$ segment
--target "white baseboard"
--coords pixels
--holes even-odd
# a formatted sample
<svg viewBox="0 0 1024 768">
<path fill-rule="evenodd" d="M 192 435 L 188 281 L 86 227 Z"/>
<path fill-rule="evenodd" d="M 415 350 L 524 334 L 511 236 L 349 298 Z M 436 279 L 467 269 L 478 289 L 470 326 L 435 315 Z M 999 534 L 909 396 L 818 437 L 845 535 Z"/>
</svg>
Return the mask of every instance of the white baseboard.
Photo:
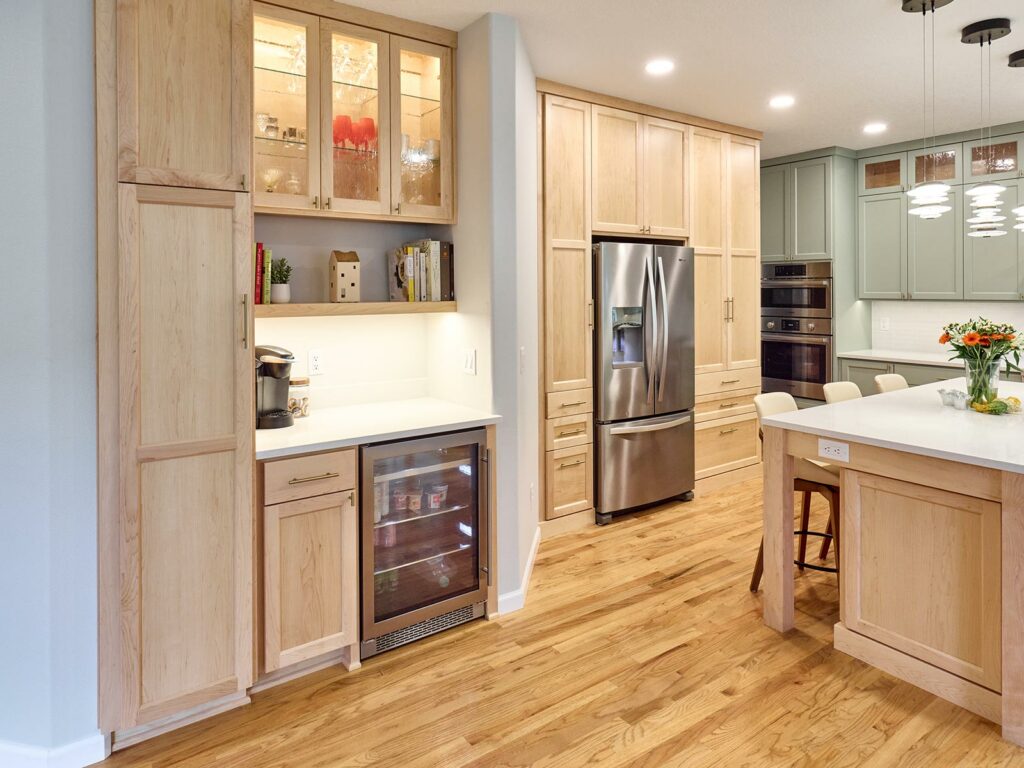
<svg viewBox="0 0 1024 768">
<path fill-rule="evenodd" d="M 102 733 L 98 733 L 93 736 L 59 747 L 49 749 L 0 740 L 0 766 L 7 768 L 83 768 L 103 760 L 108 754 L 106 739 Z"/>
<path fill-rule="evenodd" d="M 498 612 L 499 616 L 519 610 L 524 607 L 536 556 L 541 538 L 541 530 L 538 525 L 535 531 L 530 553 L 525 567 L 522 581 L 519 588 L 509 593 L 499 594 L 498 603 Z"/>
</svg>

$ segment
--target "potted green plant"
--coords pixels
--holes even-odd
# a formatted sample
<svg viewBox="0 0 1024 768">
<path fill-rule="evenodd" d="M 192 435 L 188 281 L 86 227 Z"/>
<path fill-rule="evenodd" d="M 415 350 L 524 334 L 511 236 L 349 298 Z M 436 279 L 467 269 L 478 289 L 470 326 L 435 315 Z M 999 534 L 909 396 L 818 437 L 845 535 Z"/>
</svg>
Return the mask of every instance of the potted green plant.
<svg viewBox="0 0 1024 768">
<path fill-rule="evenodd" d="M 284 257 L 277 259 L 273 259 L 271 263 L 271 282 L 270 299 L 272 304 L 286 303 L 290 303 L 290 287 L 289 283 L 292 271 L 291 266 Z"/>
</svg>

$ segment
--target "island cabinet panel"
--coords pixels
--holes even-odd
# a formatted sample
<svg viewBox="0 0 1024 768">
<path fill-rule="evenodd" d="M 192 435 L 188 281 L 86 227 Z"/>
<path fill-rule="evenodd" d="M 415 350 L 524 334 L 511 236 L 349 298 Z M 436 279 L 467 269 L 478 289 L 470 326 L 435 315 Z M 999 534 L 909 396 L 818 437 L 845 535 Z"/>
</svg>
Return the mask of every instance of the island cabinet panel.
<svg viewBox="0 0 1024 768">
<path fill-rule="evenodd" d="M 842 623 L 846 628 L 996 692 L 1001 688 L 1001 509 L 999 503 L 856 471 L 844 471 L 842 479 L 843 505 L 842 572 Z"/>
<path fill-rule="evenodd" d="M 246 0 L 117 0 L 117 128 L 119 181 L 173 186 L 244 191 L 250 188 L 251 126 L 251 3 Z"/>
</svg>

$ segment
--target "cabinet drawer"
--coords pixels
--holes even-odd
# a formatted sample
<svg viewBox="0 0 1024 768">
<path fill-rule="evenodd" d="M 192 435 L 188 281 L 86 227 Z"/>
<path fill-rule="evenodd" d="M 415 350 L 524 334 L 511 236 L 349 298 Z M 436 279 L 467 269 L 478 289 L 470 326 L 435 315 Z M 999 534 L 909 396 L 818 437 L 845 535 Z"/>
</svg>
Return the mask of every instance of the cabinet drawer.
<svg viewBox="0 0 1024 768">
<path fill-rule="evenodd" d="M 695 422 L 700 423 L 710 420 L 751 413 L 755 413 L 754 398 L 759 392 L 758 388 L 732 392 L 726 395 L 706 395 L 699 398 L 695 406 Z"/>
<path fill-rule="evenodd" d="M 546 422 L 546 450 L 551 451 L 558 449 L 583 445 L 593 442 L 592 414 L 580 414 L 549 419 Z"/>
<path fill-rule="evenodd" d="M 697 396 L 707 395 L 741 389 L 760 387 L 761 381 L 761 369 L 756 367 L 697 374 L 695 392 Z"/>
<path fill-rule="evenodd" d="M 546 519 L 551 519 L 593 508 L 593 446 L 589 444 L 546 452 Z"/>
<path fill-rule="evenodd" d="M 707 421 L 696 426 L 695 434 L 695 460 L 696 478 L 699 479 L 757 463 L 760 458 L 760 445 L 756 414 L 751 414 Z"/>
<path fill-rule="evenodd" d="M 953 379 L 964 376 L 963 368 L 896 363 L 892 367 L 893 372 L 904 376 L 910 386 L 915 386 Z"/>
<path fill-rule="evenodd" d="M 356 449 L 349 449 L 314 455 L 264 462 L 265 492 L 264 504 L 269 505 L 352 489 L 355 487 L 356 467 Z"/>
<path fill-rule="evenodd" d="M 551 418 L 588 413 L 592 413 L 593 409 L 592 391 L 588 389 L 577 389 L 572 391 L 549 393 L 547 397 L 547 417 Z"/>
</svg>

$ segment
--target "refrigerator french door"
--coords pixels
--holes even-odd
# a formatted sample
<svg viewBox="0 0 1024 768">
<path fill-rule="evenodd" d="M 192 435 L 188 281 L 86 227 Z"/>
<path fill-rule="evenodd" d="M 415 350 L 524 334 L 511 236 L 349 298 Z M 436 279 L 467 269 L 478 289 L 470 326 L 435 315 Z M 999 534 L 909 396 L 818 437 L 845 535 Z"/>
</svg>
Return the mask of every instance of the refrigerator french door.
<svg viewBox="0 0 1024 768">
<path fill-rule="evenodd" d="M 485 430 L 475 430 L 363 447 L 361 454 L 362 601 L 361 654 L 365 658 L 484 615 L 489 577 L 488 526 L 488 461 Z"/>
<path fill-rule="evenodd" d="M 597 442 L 597 523 L 606 523 L 615 512 L 689 494 L 694 486 L 694 423 L 693 248 L 635 243 L 603 242 L 594 246 L 597 332 L 595 339 L 596 432 Z"/>
</svg>

